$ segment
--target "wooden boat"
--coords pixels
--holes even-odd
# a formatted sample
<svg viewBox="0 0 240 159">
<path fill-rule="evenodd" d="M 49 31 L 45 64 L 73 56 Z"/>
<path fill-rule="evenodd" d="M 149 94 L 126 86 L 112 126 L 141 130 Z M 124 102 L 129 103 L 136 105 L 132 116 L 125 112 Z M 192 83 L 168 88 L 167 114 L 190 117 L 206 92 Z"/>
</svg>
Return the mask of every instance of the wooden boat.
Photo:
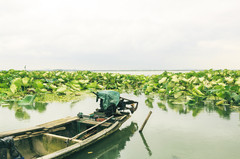
<svg viewBox="0 0 240 159">
<path fill-rule="evenodd" d="M 96 142 L 118 130 L 123 123 L 131 116 L 129 112 L 126 112 L 127 109 L 130 109 L 132 113 L 137 109 L 138 102 L 123 98 L 119 96 L 119 101 L 113 110 L 112 97 L 109 103 L 109 98 L 106 96 L 102 97 L 101 92 L 96 94 L 98 99 L 99 97 L 101 99 L 100 104 L 101 109 L 98 109 L 93 113 L 89 115 L 83 115 L 83 113 L 78 113 L 77 117 L 68 117 L 50 122 L 36 126 L 31 128 L 11 131 L 5 132 L 0 133 L 0 139 L 4 140 L 6 138 L 13 137 L 15 149 L 19 152 L 19 158 L 30 159 L 39 159 L 60 158 L 64 158 L 77 151 L 81 150 L 90 145 Z M 12 151 L 8 146 L 1 146 L 0 142 L 0 158 L 2 159 L 9 158 Z M 107 102 L 111 105 L 107 109 L 103 109 L 103 104 L 106 102 L 104 97 L 108 98 Z M 109 91 L 103 93 L 108 95 Z M 130 108 L 125 106 L 131 104 Z M 115 110 L 119 110 L 118 114 Z M 110 94 L 114 92 L 111 91 Z"/>
<path fill-rule="evenodd" d="M 121 151 L 125 148 L 128 141 L 130 141 L 132 136 L 137 132 L 138 128 L 138 127 L 137 123 L 133 122 L 130 123 L 126 125 L 127 124 L 125 124 L 124 128 L 118 130 L 111 135 L 110 135 L 106 138 L 100 142 L 94 144 L 80 151 L 69 156 L 68 158 L 74 159 L 78 159 L 95 158 L 93 159 L 108 158 L 115 159 L 119 158 L 120 154 Z"/>
</svg>

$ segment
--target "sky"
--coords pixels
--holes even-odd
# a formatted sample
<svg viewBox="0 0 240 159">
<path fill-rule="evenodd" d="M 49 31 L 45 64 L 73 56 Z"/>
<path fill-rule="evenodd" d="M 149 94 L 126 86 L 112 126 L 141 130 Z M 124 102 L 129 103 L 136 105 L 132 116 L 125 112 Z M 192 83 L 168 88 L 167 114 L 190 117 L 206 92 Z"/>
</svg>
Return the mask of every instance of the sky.
<svg viewBox="0 0 240 159">
<path fill-rule="evenodd" d="M 2 0 L 0 3 L 0 70 L 17 69 L 22 70 L 25 66 L 29 70 L 62 69 L 91 70 L 177 70 L 200 69 L 240 69 L 240 0 L 142 0 L 56 0 Z"/>
</svg>

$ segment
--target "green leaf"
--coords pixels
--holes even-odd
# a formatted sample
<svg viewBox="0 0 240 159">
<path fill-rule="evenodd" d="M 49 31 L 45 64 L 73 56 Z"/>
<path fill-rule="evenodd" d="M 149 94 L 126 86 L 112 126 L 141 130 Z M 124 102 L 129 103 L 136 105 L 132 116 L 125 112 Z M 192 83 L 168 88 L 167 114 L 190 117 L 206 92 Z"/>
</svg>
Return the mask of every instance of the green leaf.
<svg viewBox="0 0 240 159">
<path fill-rule="evenodd" d="M 80 85 L 81 84 L 85 84 L 89 83 L 89 80 L 79 80 Z"/>
<path fill-rule="evenodd" d="M 14 78 L 16 79 L 12 80 L 12 84 L 15 84 L 17 88 L 21 87 L 22 85 L 22 79 L 20 78 Z"/>
<path fill-rule="evenodd" d="M 197 88 L 199 87 L 194 87 L 193 89 L 193 93 L 194 91 L 197 95 L 204 96 L 204 94 Z"/>
<path fill-rule="evenodd" d="M 52 90 L 56 90 L 57 88 L 58 87 L 53 84 L 51 84 L 50 87 Z"/>
<path fill-rule="evenodd" d="M 42 89 L 40 88 L 44 88 L 44 87 L 43 83 L 39 80 L 36 80 L 34 83 L 34 87 L 37 88 Z"/>
<path fill-rule="evenodd" d="M 222 100 L 216 103 L 217 106 L 222 105 L 224 104 L 225 100 Z"/>
<path fill-rule="evenodd" d="M 22 79 L 22 82 L 25 87 L 28 83 L 29 82 L 29 78 L 27 77 L 26 77 Z"/>
<path fill-rule="evenodd" d="M 59 82 L 63 82 L 65 81 L 61 78 L 59 78 L 58 80 Z"/>
<path fill-rule="evenodd" d="M 93 82 L 95 83 L 91 83 L 87 85 L 87 88 L 92 88 L 96 89 L 100 87 L 98 86 L 97 82 Z"/>
<path fill-rule="evenodd" d="M 236 80 L 235 84 L 239 86 L 240 86 L 240 77 Z"/>
<path fill-rule="evenodd" d="M 234 79 L 231 77 L 225 77 L 225 79 L 229 85 L 230 84 L 233 83 Z"/>
<path fill-rule="evenodd" d="M 10 89 L 14 95 L 17 91 L 17 86 L 15 84 L 11 84 Z"/>
<path fill-rule="evenodd" d="M 159 91 L 157 92 L 161 93 L 165 93 L 166 91 L 166 89 L 159 89 Z"/>
<path fill-rule="evenodd" d="M 64 86 L 58 88 L 56 92 L 59 93 L 64 93 L 67 89 L 67 88 L 64 84 Z"/>
<path fill-rule="evenodd" d="M 179 81 L 178 77 L 176 76 L 178 75 L 174 75 L 173 77 L 172 75 L 172 80 L 170 80 L 176 83 L 180 82 Z"/>
<path fill-rule="evenodd" d="M 160 84 L 164 83 L 167 79 L 167 77 L 163 77 L 162 79 L 157 82 Z"/>
<path fill-rule="evenodd" d="M 174 94 L 174 98 L 179 98 L 182 94 L 182 92 L 178 92 Z"/>
<path fill-rule="evenodd" d="M 232 100 L 233 98 L 234 104 L 239 104 L 240 98 L 240 96 L 238 94 L 234 93 L 232 93 L 231 96 Z"/>
<path fill-rule="evenodd" d="M 45 89 L 40 89 L 40 92 L 45 93 L 48 91 Z"/>
</svg>

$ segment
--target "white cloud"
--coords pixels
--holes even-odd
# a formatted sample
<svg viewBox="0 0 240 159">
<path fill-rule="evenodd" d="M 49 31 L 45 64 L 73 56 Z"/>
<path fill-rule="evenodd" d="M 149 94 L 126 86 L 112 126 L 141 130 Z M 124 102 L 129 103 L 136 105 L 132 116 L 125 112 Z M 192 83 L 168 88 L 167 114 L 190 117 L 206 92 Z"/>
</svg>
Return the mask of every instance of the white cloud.
<svg viewBox="0 0 240 159">
<path fill-rule="evenodd" d="M 33 1 L 27 0 L 23 1 L 11 0 L 0 2 L 0 69 L 21 68 L 27 63 L 30 68 L 37 69 L 47 68 L 104 69 L 198 69 L 219 68 L 240 69 L 237 60 L 239 52 L 240 20 L 239 13 L 240 2 L 236 0 L 205 0 L 199 1 L 195 0 L 191 1 L 187 0 L 179 1 L 174 0 L 166 1 L 145 1 L 147 0 L 134 1 L 92 0 L 88 1 L 66 0 L 58 1 L 54 0 L 50 1 L 43 0 L 39 1 Z M 228 58 L 228 63 L 223 60 Z"/>
</svg>

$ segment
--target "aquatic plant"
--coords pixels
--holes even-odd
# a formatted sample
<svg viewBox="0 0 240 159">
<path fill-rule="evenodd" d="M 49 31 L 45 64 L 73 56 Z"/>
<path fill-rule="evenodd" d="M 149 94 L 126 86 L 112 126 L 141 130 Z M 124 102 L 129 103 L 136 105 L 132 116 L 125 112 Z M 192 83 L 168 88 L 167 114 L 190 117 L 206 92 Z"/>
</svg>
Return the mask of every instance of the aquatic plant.
<svg viewBox="0 0 240 159">
<path fill-rule="evenodd" d="M 112 73 L 103 73 L 87 71 L 76 71 L 72 72 L 64 71 L 27 71 L 9 70 L 0 72 L 0 100 L 13 99 L 17 99 L 21 98 L 27 94 L 34 94 L 37 96 L 36 100 L 45 101 L 44 97 L 51 99 L 51 101 L 64 99 L 64 101 L 75 99 L 84 91 L 91 91 L 109 89 L 117 90 L 121 92 L 132 92 L 137 95 L 144 93 L 146 95 L 157 94 L 162 99 L 170 99 L 173 103 L 181 101 L 190 105 L 203 105 L 207 101 L 212 101 L 215 105 L 219 106 L 223 105 L 228 106 L 240 106 L 240 71 L 234 70 L 214 70 L 194 71 L 183 73 L 163 72 L 162 74 L 149 76 Z M 151 107 L 151 99 L 145 102 Z"/>
</svg>

